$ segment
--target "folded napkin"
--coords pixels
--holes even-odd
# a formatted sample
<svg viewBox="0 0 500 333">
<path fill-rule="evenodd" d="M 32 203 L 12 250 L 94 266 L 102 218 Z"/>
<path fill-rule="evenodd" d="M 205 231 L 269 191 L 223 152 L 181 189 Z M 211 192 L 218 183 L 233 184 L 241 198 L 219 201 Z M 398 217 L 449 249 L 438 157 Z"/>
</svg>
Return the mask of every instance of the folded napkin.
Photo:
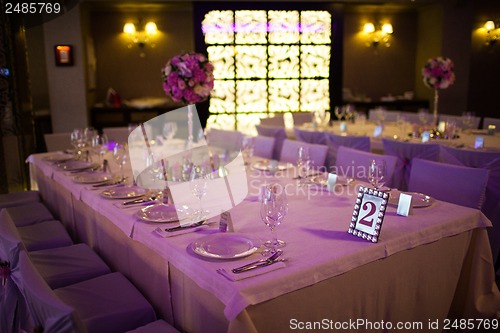
<svg viewBox="0 0 500 333">
<path fill-rule="evenodd" d="M 279 261 L 270 265 L 256 268 L 245 272 L 239 273 L 234 273 L 230 270 L 227 270 L 223 268 L 217 269 L 217 272 L 222 275 L 229 280 L 234 282 L 238 281 L 255 276 L 263 274 L 279 269 L 286 267 L 286 263 L 283 261 Z M 239 266 L 243 266 L 243 264 Z"/>
</svg>

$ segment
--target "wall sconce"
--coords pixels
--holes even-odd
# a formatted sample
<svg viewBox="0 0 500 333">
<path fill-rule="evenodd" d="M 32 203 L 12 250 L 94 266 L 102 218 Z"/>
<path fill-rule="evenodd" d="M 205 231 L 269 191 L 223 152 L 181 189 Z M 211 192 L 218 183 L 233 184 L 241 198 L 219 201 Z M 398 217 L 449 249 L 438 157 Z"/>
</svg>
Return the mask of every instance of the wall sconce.
<svg viewBox="0 0 500 333">
<path fill-rule="evenodd" d="M 145 45 L 149 43 L 151 47 L 155 47 L 155 45 L 152 41 L 152 37 L 156 35 L 159 32 L 155 23 L 150 21 L 145 24 L 144 30 L 137 31 L 134 23 L 129 22 L 125 24 L 123 28 L 123 32 L 127 35 L 131 42 L 128 46 L 130 48 L 135 44 L 139 46 L 142 49 Z"/>
<path fill-rule="evenodd" d="M 486 40 L 485 44 L 489 46 L 491 46 L 495 44 L 499 39 L 500 41 L 500 24 L 495 24 L 495 22 L 491 20 L 489 20 L 484 24 L 483 28 L 485 29 L 486 33 Z"/>
<path fill-rule="evenodd" d="M 391 47 L 390 40 L 390 36 L 393 32 L 392 24 L 388 23 L 385 23 L 376 27 L 374 23 L 369 22 L 364 25 L 363 29 L 363 33 L 367 35 L 368 38 L 367 47 L 378 47 L 378 45 L 382 44 L 387 47 Z"/>
</svg>

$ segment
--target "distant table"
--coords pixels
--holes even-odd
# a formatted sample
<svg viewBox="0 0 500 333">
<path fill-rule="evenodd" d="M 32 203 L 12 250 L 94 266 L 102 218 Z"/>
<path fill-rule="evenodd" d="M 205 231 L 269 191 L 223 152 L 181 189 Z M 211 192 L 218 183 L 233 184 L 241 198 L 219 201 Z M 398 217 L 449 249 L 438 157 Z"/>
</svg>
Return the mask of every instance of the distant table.
<svg viewBox="0 0 500 333">
<path fill-rule="evenodd" d="M 333 193 L 318 187 L 297 188 L 293 170 L 271 175 L 248 168 L 247 177 L 249 193 L 245 200 L 232 209 L 231 213 L 236 231 L 266 240 L 272 235 L 259 216 L 258 190 L 263 183 L 279 181 L 289 188 L 289 212 L 283 224 L 277 228 L 279 238 L 285 240 L 286 267 L 233 283 L 215 271 L 219 268 L 230 269 L 248 260 L 260 258 L 258 252 L 243 260 L 223 261 L 203 258 L 193 253 L 189 244 L 216 231 L 212 228 L 168 238 L 159 237 L 152 230 L 163 225 L 138 221 L 134 216 L 138 208 L 119 209 L 113 202 L 99 196 L 99 192 L 72 181 L 69 175 L 43 160 L 44 154 L 29 157 L 34 184 L 38 184 L 44 200 L 77 239 L 89 244 L 115 269 L 123 272 L 146 295 L 160 315 L 184 332 L 279 332 L 294 331 L 303 324 L 326 320 L 334 325 L 360 320 L 377 325 L 383 322 L 396 326 L 400 323 L 422 323 L 423 331 L 428 330 L 428 321 L 438 321 L 441 330 L 447 318 L 500 318 L 500 295 L 495 284 L 492 260 L 486 230 L 491 224 L 480 211 L 439 201 L 426 208 L 417 209 L 408 217 L 397 216 L 393 206 L 388 207 L 379 242 L 374 244 L 348 234 L 347 230 L 353 210 L 356 186 L 340 187 Z M 342 325 L 342 331 L 358 332 L 366 326 L 352 330 Z M 229 172 L 243 165 L 228 165 Z M 413 331 L 422 329 L 414 326 Z"/>
</svg>

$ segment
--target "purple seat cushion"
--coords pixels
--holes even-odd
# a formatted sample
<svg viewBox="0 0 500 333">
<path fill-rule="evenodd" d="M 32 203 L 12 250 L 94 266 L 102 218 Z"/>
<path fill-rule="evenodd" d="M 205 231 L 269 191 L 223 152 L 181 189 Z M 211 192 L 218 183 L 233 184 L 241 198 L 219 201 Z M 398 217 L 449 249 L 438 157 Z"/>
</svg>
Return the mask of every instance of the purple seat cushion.
<svg viewBox="0 0 500 333">
<path fill-rule="evenodd" d="M 28 251 L 33 251 L 45 249 L 61 247 L 73 245 L 73 243 L 69 235 L 60 221 L 54 220 L 50 220 L 27 226 L 17 228 L 18 231 L 21 237 L 22 242 Z"/>
</svg>

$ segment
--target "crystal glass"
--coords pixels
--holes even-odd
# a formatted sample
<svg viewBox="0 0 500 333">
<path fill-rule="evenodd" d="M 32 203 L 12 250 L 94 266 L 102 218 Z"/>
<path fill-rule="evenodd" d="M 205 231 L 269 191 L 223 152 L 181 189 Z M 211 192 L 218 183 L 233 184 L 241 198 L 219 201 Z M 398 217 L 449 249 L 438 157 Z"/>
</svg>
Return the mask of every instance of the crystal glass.
<svg viewBox="0 0 500 333">
<path fill-rule="evenodd" d="M 385 160 L 379 159 L 373 159 L 375 160 L 371 160 L 369 167 L 368 178 L 370 182 L 377 190 L 384 186 L 386 178 L 386 165 Z"/>
<path fill-rule="evenodd" d="M 336 116 L 339 121 L 345 116 L 345 108 L 342 106 L 335 106 L 334 111 L 335 116 Z"/>
<path fill-rule="evenodd" d="M 78 129 L 75 129 L 71 132 L 70 137 L 71 143 L 74 148 L 76 152 L 77 156 L 78 159 L 82 159 L 82 150 L 85 146 L 84 131 L 83 129 L 76 128 Z"/>
<path fill-rule="evenodd" d="M 172 140 L 175 135 L 177 131 L 178 127 L 177 128 L 177 123 L 173 122 L 166 122 L 163 127 L 162 133 L 164 138 L 167 140 Z"/>
<path fill-rule="evenodd" d="M 202 221 L 206 215 L 202 205 L 202 198 L 207 194 L 209 177 L 210 175 L 208 171 L 205 167 L 196 165 L 198 166 L 193 166 L 191 171 L 190 178 L 190 189 L 193 195 L 199 199 L 199 209 L 195 213 L 195 221 L 192 222 Z"/>
<path fill-rule="evenodd" d="M 275 183 L 264 186 L 262 190 L 262 199 L 260 213 L 262 221 L 272 230 L 272 240 L 265 242 L 264 245 L 270 249 L 266 251 L 262 254 L 267 254 L 268 251 L 272 254 L 278 251 L 278 248 L 285 246 L 285 242 L 277 238 L 276 227 L 281 224 L 288 212 L 288 205 L 284 186 Z"/>
<path fill-rule="evenodd" d="M 430 115 L 429 116 L 429 111 L 425 109 L 421 109 L 418 111 L 418 115 L 420 122 L 423 124 L 421 125 L 426 125 L 429 119 Z"/>
<path fill-rule="evenodd" d="M 128 157 L 128 153 L 127 149 L 124 145 L 118 144 L 116 144 L 113 148 L 113 157 L 115 161 L 120 167 L 121 178 L 122 180 L 126 177 L 124 175 L 124 171 L 123 166 L 127 163 Z"/>
<path fill-rule="evenodd" d="M 245 165 L 249 165 L 254 154 L 254 141 L 253 137 L 249 137 L 247 136 L 243 138 L 242 145 L 242 153 Z"/>
<path fill-rule="evenodd" d="M 298 178 L 299 186 L 304 186 L 306 183 L 305 179 L 307 178 L 307 175 L 311 166 L 311 162 L 309 152 L 309 148 L 304 146 L 300 146 L 297 150 L 297 160 L 296 165 L 297 163 Z"/>
<path fill-rule="evenodd" d="M 146 157 L 145 163 L 147 172 L 146 174 L 147 178 L 147 182 L 146 186 L 152 193 L 157 191 L 156 200 L 155 204 L 160 205 L 164 205 L 164 190 L 161 188 L 159 188 L 160 184 L 166 184 L 166 180 L 163 174 L 163 168 L 160 161 L 156 161 L 155 157 L 153 153 L 149 153 Z"/>
<path fill-rule="evenodd" d="M 472 112 L 464 112 L 462 115 L 462 122 L 464 130 L 467 130 L 472 128 L 473 127 L 474 119 L 475 114 Z"/>
<path fill-rule="evenodd" d="M 91 146 L 94 152 L 98 156 L 99 160 L 99 164 L 102 165 L 103 157 L 106 153 L 108 150 L 107 143 L 108 145 L 108 139 L 106 135 L 104 134 L 97 134 L 92 137 L 91 142 Z"/>
</svg>

